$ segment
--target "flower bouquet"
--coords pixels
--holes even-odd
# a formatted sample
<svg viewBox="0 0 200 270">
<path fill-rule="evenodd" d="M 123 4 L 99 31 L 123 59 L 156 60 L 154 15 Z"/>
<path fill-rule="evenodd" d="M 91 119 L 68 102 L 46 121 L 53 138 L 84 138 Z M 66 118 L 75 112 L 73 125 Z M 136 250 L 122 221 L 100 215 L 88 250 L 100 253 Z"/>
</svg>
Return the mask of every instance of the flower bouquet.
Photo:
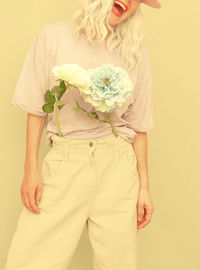
<svg viewBox="0 0 200 270">
<path fill-rule="evenodd" d="M 44 96 L 46 103 L 42 108 L 44 112 L 49 113 L 55 112 L 55 117 L 58 129 L 59 136 L 63 136 L 60 129 L 60 123 L 58 117 L 58 110 L 62 109 L 63 106 L 68 103 L 61 100 L 62 95 L 71 87 L 79 89 L 80 93 L 84 100 L 84 101 L 90 103 L 97 110 L 93 112 L 87 112 L 85 109 L 81 108 L 77 100 L 75 100 L 76 105 L 77 106 L 71 109 L 80 111 L 86 115 L 86 116 L 98 121 L 110 124 L 114 135 L 118 136 L 111 119 L 110 113 L 116 109 L 119 108 L 125 103 L 133 88 L 132 82 L 129 78 L 128 73 L 123 69 L 117 66 L 111 64 L 107 64 L 94 68 L 89 69 L 87 70 L 82 68 L 76 64 L 63 64 L 60 66 L 56 66 L 52 68 L 53 73 L 58 79 L 60 81 L 59 86 L 54 86 L 51 90 L 47 90 Z M 101 111 L 106 119 L 100 119 L 96 111 Z"/>
</svg>

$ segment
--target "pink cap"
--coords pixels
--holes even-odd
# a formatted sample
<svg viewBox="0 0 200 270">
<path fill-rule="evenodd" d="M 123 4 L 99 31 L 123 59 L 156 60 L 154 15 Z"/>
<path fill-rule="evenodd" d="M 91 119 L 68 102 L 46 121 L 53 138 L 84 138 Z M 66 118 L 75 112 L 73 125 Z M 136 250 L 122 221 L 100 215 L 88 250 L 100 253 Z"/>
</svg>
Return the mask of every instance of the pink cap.
<svg viewBox="0 0 200 270">
<path fill-rule="evenodd" d="M 153 8 L 161 8 L 161 4 L 156 0 L 141 0 L 141 2 Z"/>
</svg>

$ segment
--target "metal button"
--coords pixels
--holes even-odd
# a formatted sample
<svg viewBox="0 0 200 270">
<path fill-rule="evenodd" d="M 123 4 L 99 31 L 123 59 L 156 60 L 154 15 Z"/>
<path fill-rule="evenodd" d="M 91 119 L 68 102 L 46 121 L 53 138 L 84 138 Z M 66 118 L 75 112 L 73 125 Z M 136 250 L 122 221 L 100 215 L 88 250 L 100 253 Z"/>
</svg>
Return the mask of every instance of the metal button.
<svg viewBox="0 0 200 270">
<path fill-rule="evenodd" d="M 89 142 L 89 146 L 93 146 L 93 142 Z"/>
</svg>

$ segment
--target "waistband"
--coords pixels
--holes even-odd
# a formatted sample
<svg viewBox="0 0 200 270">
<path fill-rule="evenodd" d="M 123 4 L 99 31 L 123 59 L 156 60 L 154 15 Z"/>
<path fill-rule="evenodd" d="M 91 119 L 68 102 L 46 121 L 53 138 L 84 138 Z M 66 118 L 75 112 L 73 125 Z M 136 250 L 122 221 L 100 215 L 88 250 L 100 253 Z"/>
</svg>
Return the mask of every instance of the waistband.
<svg viewBox="0 0 200 270">
<path fill-rule="evenodd" d="M 132 144 L 120 136 L 114 136 L 114 134 L 108 137 L 100 139 L 79 139 L 64 137 L 59 136 L 55 134 L 51 136 L 52 143 L 52 147 L 55 149 L 60 150 L 66 149 L 83 151 L 90 152 L 94 150 L 99 151 L 104 151 L 108 149 L 116 150 L 121 151 L 130 151 L 131 154 L 133 150 Z"/>
</svg>

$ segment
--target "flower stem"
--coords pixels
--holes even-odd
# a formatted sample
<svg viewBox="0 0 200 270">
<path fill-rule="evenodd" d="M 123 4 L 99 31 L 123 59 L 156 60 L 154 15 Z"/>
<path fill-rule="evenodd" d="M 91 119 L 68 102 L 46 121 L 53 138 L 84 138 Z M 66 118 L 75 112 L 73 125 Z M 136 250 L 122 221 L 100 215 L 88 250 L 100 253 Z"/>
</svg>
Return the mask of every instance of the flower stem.
<svg viewBox="0 0 200 270">
<path fill-rule="evenodd" d="M 118 135 L 114 126 L 111 119 L 110 114 L 110 113 L 105 112 L 104 115 L 106 119 L 107 119 L 109 124 L 111 125 L 112 131 L 116 137 L 120 136 Z"/>
<path fill-rule="evenodd" d="M 60 136 L 62 136 L 60 124 L 60 122 L 58 118 L 58 111 L 57 100 L 58 102 L 57 96 L 57 92 L 55 95 L 56 100 L 55 105 L 55 117 L 58 130 L 59 137 Z"/>
<path fill-rule="evenodd" d="M 87 116 L 100 122 L 102 122 L 107 123 L 108 121 L 97 118 L 93 113 L 89 112 L 88 112 L 82 108 L 77 104 L 77 107 L 71 109 L 75 110 L 80 111 Z"/>
<path fill-rule="evenodd" d="M 78 105 L 74 108 L 71 109 L 75 110 L 80 111 L 86 115 L 87 116 L 91 118 L 99 121 L 105 123 L 109 123 L 111 125 L 112 131 L 116 137 L 119 136 L 116 131 L 113 124 L 109 113 L 104 113 L 104 115 L 107 120 L 103 120 L 98 118 L 98 115 L 90 112 L 87 112 L 85 109 L 81 108 L 77 101 L 76 100 L 76 105 Z"/>
</svg>

